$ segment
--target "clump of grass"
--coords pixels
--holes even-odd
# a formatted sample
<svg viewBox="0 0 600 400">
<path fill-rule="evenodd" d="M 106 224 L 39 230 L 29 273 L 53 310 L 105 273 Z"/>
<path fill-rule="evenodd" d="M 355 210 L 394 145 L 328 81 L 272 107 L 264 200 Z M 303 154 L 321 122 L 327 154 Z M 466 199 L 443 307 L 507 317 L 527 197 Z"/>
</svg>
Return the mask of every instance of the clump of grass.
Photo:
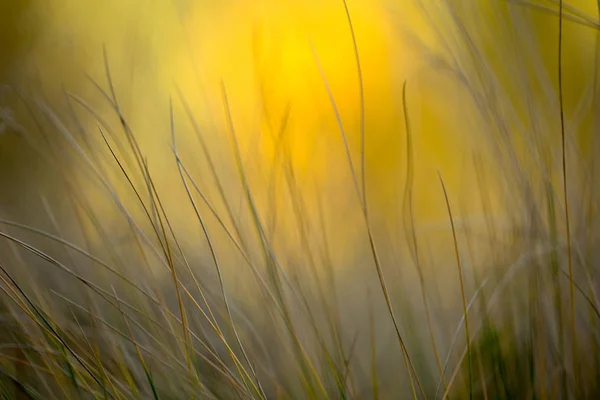
<svg viewBox="0 0 600 400">
<path fill-rule="evenodd" d="M 405 81 L 401 95 L 406 127 L 406 176 L 403 210 L 406 243 L 394 243 L 391 250 L 376 241 L 374 217 L 369 211 L 364 155 L 365 136 L 360 53 L 352 24 L 351 5 L 344 3 L 355 51 L 361 98 L 361 168 L 356 168 L 335 99 L 322 77 L 339 124 L 340 144 L 347 157 L 351 188 L 362 222 L 363 246 L 346 250 L 354 256 L 347 266 L 333 264 L 324 215 L 311 219 L 292 166 L 281 156 L 285 187 L 272 189 L 288 192 L 299 252 L 285 251 L 278 241 L 275 216 L 260 208 L 236 134 L 235 115 L 228 100 L 226 81 L 222 83 L 223 113 L 227 122 L 234 180 L 223 178 L 194 119 L 194 111 L 180 91 L 177 98 L 199 142 L 209 169 L 205 175 L 196 173 L 195 159 L 178 143 L 185 130 L 172 100 L 169 111 L 169 143 L 182 197 L 198 236 L 188 234 L 172 219 L 164 198 L 174 194 L 160 190 L 154 172 L 119 102 L 106 55 L 106 84 L 92 82 L 113 114 L 104 116 L 77 94 L 65 93 L 70 106 L 65 116 L 46 103 L 22 95 L 30 114 L 18 131 L 55 175 L 60 199 L 39 195 L 45 228 L 27 225 L 11 215 L 0 217 L 0 393 L 5 399 L 79 398 L 86 399 L 249 398 L 253 399 L 322 398 L 467 398 L 596 398 L 599 394 L 598 318 L 595 261 L 597 194 L 592 189 L 595 164 L 572 159 L 574 129 L 569 126 L 562 99 L 562 70 L 559 74 L 558 95 L 559 135 L 545 133 L 544 106 L 535 105 L 534 84 L 517 65 L 512 64 L 524 98 L 515 100 L 491 60 L 485 40 L 478 40 L 460 2 L 447 0 L 440 9 L 423 8 L 433 25 L 441 17 L 448 25 L 448 35 L 439 39 L 447 53 L 428 54 L 454 77 L 471 96 L 487 130 L 475 133 L 487 140 L 495 168 L 503 168 L 498 183 L 484 177 L 486 168 L 475 162 L 480 173 L 479 192 L 492 189 L 501 194 L 502 214 L 509 221 L 500 221 L 490 199 L 482 194 L 486 230 L 482 233 L 456 215 L 452 195 L 441 182 L 451 228 L 441 230 L 450 251 L 420 235 L 412 193 L 421 182 L 414 182 L 410 95 Z M 97 183 L 97 191 L 116 211 L 118 223 L 107 223 L 68 165 L 48 142 L 38 143 L 24 126 L 54 132 L 88 179 Z M 448 298 L 434 287 L 443 279 L 433 259 L 437 252 L 459 275 Z M 561 36 L 563 19 L 582 22 L 573 9 L 560 1 L 558 11 Z M 507 20 L 500 33 L 531 35 L 527 27 Z M 89 132 L 79 120 L 82 111 L 95 124 Z M 570 176 L 585 175 L 581 185 L 571 184 Z M 529 104 L 527 112 L 517 109 L 519 104 Z M 405 271 L 414 266 L 415 280 Z M 237 210 L 232 197 L 242 198 Z M 279 129 L 285 132 L 287 113 Z M 208 177 L 215 190 L 206 190 Z"/>
</svg>

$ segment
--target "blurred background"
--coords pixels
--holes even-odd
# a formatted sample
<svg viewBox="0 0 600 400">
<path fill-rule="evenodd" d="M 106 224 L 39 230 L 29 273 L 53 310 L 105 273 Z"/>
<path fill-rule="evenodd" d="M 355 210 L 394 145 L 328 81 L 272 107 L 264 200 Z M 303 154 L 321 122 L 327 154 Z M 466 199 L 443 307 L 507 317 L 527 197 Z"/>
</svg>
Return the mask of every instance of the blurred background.
<svg viewBox="0 0 600 400">
<path fill-rule="evenodd" d="M 497 283 L 510 266 L 538 251 L 567 269 L 567 256 L 574 252 L 577 276 L 588 283 L 578 302 L 595 304 L 594 256 L 597 230 L 597 192 L 595 186 L 598 116 L 598 9 L 593 0 L 574 0 L 563 3 L 560 99 L 558 81 L 559 1 L 365 0 L 152 1 L 0 0 L 0 217 L 5 231 L 59 259 L 72 257 L 70 251 L 18 225 L 38 228 L 103 258 L 111 258 L 128 277 L 164 293 L 165 305 L 178 306 L 172 283 L 166 280 L 178 264 L 190 283 L 195 273 L 216 287 L 222 278 L 241 303 L 261 310 L 261 283 L 244 263 L 252 261 L 269 277 L 271 264 L 290 274 L 289 279 L 319 300 L 323 290 L 345 305 L 337 310 L 347 331 L 368 329 L 370 296 L 375 296 L 376 331 L 384 349 L 396 344 L 380 282 L 383 273 L 414 345 L 429 329 L 447 351 L 451 333 L 463 314 L 462 282 L 470 299 L 487 277 Z M 39 294 L 50 287 L 80 303 L 86 296 L 37 257 L 23 256 L 13 240 L 1 245 L 14 271 Z M 562 138 L 564 133 L 573 248 L 564 251 L 567 228 L 564 217 Z M 438 367 L 427 343 L 418 369 L 434 383 Z M 86 260 L 72 261 L 89 280 L 114 284 Z M 552 293 L 559 303 L 545 304 L 549 310 L 568 309 L 568 284 Z M 371 358 L 368 333 L 360 337 L 358 372 Z M 557 333 L 568 323 L 568 311 L 559 312 Z M 526 279 L 519 293 L 537 298 Z M 457 278 L 456 253 L 466 272 Z M 224 270 L 217 273 L 211 263 L 218 257 Z M 381 376 L 393 388 L 393 372 Z M 437 327 L 431 329 L 428 301 Z M 389 357 L 402 364 L 401 352 Z M 385 354 L 379 366 L 388 371 Z M 506 328 L 516 335 L 519 324 Z M 561 131 L 561 109 L 566 127 Z M 516 321 L 530 317 L 514 314 Z"/>
</svg>

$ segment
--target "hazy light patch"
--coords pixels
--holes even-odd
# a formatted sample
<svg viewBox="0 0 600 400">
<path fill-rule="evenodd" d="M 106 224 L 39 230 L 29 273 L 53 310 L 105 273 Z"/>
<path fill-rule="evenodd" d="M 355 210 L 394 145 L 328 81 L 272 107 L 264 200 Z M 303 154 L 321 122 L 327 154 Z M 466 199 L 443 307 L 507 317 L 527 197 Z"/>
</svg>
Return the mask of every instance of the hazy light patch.
<svg viewBox="0 0 600 400">
<path fill-rule="evenodd" d="M 173 220 L 187 232 L 199 232 L 195 222 L 190 223 L 191 207 L 184 192 L 171 149 L 169 104 L 173 103 L 178 151 L 197 182 L 210 198 L 219 201 L 206 157 L 182 105 L 182 98 L 190 106 L 232 205 L 242 220 L 249 219 L 236 172 L 230 132 L 223 102 L 221 83 L 226 89 L 232 118 L 246 174 L 261 217 L 279 227 L 272 233 L 283 242 L 294 242 L 297 232 L 291 197 L 302 195 L 304 220 L 316 223 L 319 202 L 330 208 L 324 210 L 341 248 L 363 235 L 364 226 L 339 126 L 326 87 L 330 88 L 344 128 L 359 186 L 361 177 L 359 79 L 349 24 L 342 1 L 296 1 L 226 2 L 217 6 L 204 2 L 131 2 L 108 1 L 96 5 L 67 0 L 37 4 L 40 34 L 23 69 L 37 75 L 50 99 L 62 99 L 62 87 L 89 102 L 119 136 L 121 127 L 109 104 L 87 78 L 87 74 L 109 92 L 103 56 L 105 48 L 119 106 L 147 157 L 152 175 Z M 470 215 L 482 214 L 474 156 L 489 169 L 488 182 L 491 199 L 500 194 L 489 141 L 499 119 L 525 155 L 534 139 L 520 134 L 537 122 L 540 131 L 556 131 L 556 99 L 543 96 L 554 84 L 554 46 L 539 37 L 556 33 L 544 16 L 515 13 L 515 18 L 538 18 L 533 43 L 546 43 L 539 60 L 547 67 L 546 75 L 532 79 L 536 66 L 520 72 L 504 62 L 514 37 L 491 35 L 506 28 L 494 25 L 494 12 L 508 13 L 506 6 L 479 6 L 490 23 L 488 27 L 478 14 L 458 7 L 467 31 L 480 33 L 472 37 L 489 64 L 477 64 L 478 54 L 468 52 L 448 11 L 424 2 L 387 2 L 347 1 L 358 45 L 363 82 L 365 113 L 365 155 L 367 196 L 375 224 L 393 241 L 402 224 L 407 166 L 407 135 L 401 88 L 406 81 L 408 118 L 412 131 L 414 186 L 412 190 L 416 219 L 424 224 L 445 221 L 446 213 L 438 173 L 444 178 L 453 204 Z M 591 55 L 575 47 L 565 46 L 570 91 L 566 93 L 567 109 L 575 109 L 590 71 L 584 68 Z M 99 150 L 104 146 L 90 113 L 76 106 Z M 490 82 L 476 79 L 481 71 L 492 74 L 503 89 L 484 101 L 474 95 L 489 94 Z M 538 109 L 545 109 L 550 118 L 531 122 L 524 87 Z M 570 24 L 568 43 L 589 42 L 593 36 Z M 467 85 L 448 68 L 463 68 L 473 80 Z M 82 169 L 83 184 L 92 194 L 98 184 Z M 125 202 L 136 202 L 122 181 L 117 190 Z M 521 84 L 518 73 L 533 83 L 527 88 Z M 589 124 L 590 114 L 585 110 L 582 120 Z M 289 188 L 290 176 L 297 187 Z M 433 12 L 429 21 L 423 11 Z M 117 169 L 109 178 L 120 176 Z"/>
<path fill-rule="evenodd" d="M 298 230 L 292 197 L 302 197 L 302 218 L 318 232 L 317 213 L 320 203 L 340 252 L 347 253 L 348 243 L 364 239 L 364 224 L 337 118 L 326 87 L 330 89 L 345 132 L 358 184 L 361 189 L 361 109 L 358 74 L 349 22 L 342 1 L 296 1 L 228 2 L 216 7 L 205 2 L 171 4 L 167 2 L 111 1 L 95 4 L 66 0 L 37 5 L 41 33 L 26 64 L 37 74 L 49 99 L 64 104 L 63 88 L 88 102 L 109 124 L 107 135 L 126 145 L 120 124 L 107 100 L 86 77 L 90 77 L 111 96 L 105 70 L 104 49 L 120 109 L 139 142 L 170 217 L 190 238 L 199 233 L 172 154 L 169 107 L 173 103 L 178 149 L 183 161 L 208 197 L 221 206 L 203 149 L 182 106 L 182 99 L 188 103 L 237 217 L 250 224 L 234 162 L 234 154 L 221 89 L 224 84 L 246 174 L 261 217 L 274 225 L 273 236 L 286 245 L 296 242 Z M 394 242 L 401 223 L 407 158 L 407 141 L 401 88 L 406 81 L 409 119 L 413 131 L 415 212 L 419 221 L 436 222 L 446 218 L 438 171 L 443 175 L 453 200 L 477 204 L 477 195 L 458 196 L 459 190 L 475 191 L 472 175 L 464 174 L 475 140 L 464 140 L 478 120 L 469 95 L 450 78 L 431 67 L 428 53 L 440 47 L 414 3 L 397 15 L 390 4 L 367 1 L 347 1 L 359 51 L 363 83 L 366 186 L 374 227 L 383 226 L 382 234 Z M 94 151 L 103 154 L 107 165 L 114 164 L 97 130 L 95 118 L 79 104 L 74 107 L 94 141 Z M 111 167 L 105 174 L 124 203 L 130 204 L 136 217 L 143 215 L 119 170 Z M 107 198 L 85 166 L 74 169 L 92 199 Z M 115 211 L 108 201 L 93 200 L 109 221 Z M 410 41 L 407 31 L 427 43 L 422 49 Z M 83 161 L 75 155 L 75 166 Z"/>
</svg>

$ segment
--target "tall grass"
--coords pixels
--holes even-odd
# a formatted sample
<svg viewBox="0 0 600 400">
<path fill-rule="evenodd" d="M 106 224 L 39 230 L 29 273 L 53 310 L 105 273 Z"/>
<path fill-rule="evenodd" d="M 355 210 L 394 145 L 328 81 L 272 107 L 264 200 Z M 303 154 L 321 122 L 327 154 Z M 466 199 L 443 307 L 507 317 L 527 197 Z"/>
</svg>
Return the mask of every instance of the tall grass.
<svg viewBox="0 0 600 400">
<path fill-rule="evenodd" d="M 427 182 L 417 180 L 415 140 L 420 134 L 417 105 L 419 74 L 404 80 L 398 100 L 404 121 L 405 148 L 397 151 L 405 163 L 402 198 L 398 202 L 401 235 L 392 234 L 370 199 L 365 151 L 369 145 L 359 41 L 354 28 L 352 2 L 343 0 L 340 9 L 346 15 L 356 63 L 361 141 L 356 152 L 316 49 L 312 51 L 337 124 L 337 148 L 344 191 L 307 190 L 284 143 L 290 108 L 272 133 L 280 146 L 271 171 L 255 171 L 251 151 L 242 147 L 227 81 L 221 81 L 221 113 L 227 132 L 206 132 L 197 121 L 198 114 L 182 89 L 175 90 L 168 106 L 164 150 L 170 154 L 170 184 L 162 188 L 156 178 L 165 166 L 151 163 L 120 99 L 111 68 L 110 48 L 105 50 L 103 79 L 88 78 L 103 106 L 97 107 L 83 96 L 65 89 L 63 104 L 55 104 L 16 85 L 10 87 L 22 114 L 0 113 L 0 127 L 30 149 L 53 184 L 22 197 L 24 208 L 0 206 L 0 393 L 4 399 L 91 398 L 106 399 L 237 398 L 266 399 L 503 398 L 595 398 L 600 395 L 599 310 L 596 275 L 598 233 L 596 175 L 598 64 L 574 108 L 564 95 L 578 92 L 566 87 L 563 36 L 574 28 L 598 29 L 599 19 L 562 0 L 540 4 L 524 1 L 416 2 L 438 46 L 434 48 L 408 35 L 433 72 L 453 82 L 447 100 L 460 99 L 473 113 L 476 126 L 465 122 L 466 137 L 479 145 L 473 155 L 466 143 L 462 156 L 478 178 L 459 194 L 443 180 Z M 434 184 L 447 219 L 427 225 L 416 217 L 415 190 Z M 459 198 L 480 199 L 483 216 L 475 219 Z M 226 153 L 219 154 L 209 144 L 210 137 L 223 134 Z M 271 176 L 267 186 L 258 185 L 256 176 Z M 172 216 L 186 213 L 185 224 Z M 554 37 L 537 37 L 536 29 Z M 194 148 L 185 137 L 199 140 Z"/>
</svg>

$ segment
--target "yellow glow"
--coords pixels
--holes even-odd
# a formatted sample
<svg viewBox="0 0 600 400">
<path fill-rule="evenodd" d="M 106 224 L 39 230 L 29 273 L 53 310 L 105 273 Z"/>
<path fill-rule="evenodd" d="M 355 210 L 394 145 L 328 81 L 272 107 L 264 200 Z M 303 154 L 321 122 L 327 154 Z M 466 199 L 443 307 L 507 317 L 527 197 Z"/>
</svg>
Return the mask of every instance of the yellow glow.
<svg viewBox="0 0 600 400">
<path fill-rule="evenodd" d="M 110 109 L 85 78 L 84 71 L 107 88 L 102 50 L 105 45 L 120 105 L 143 148 L 159 188 L 182 190 L 169 146 L 169 100 L 173 101 L 182 155 L 189 161 L 204 159 L 183 111 L 178 89 L 191 106 L 206 140 L 222 163 L 232 163 L 232 152 L 221 90 L 223 81 L 245 166 L 258 203 L 262 210 L 270 211 L 269 185 L 277 181 L 276 203 L 284 215 L 291 214 L 283 181 L 282 160 L 288 159 L 311 214 L 323 197 L 334 208 L 352 210 L 337 217 L 337 224 L 347 224 L 349 236 L 362 224 L 340 130 L 326 87 L 330 87 L 343 124 L 356 173 L 360 181 L 360 104 L 358 75 L 349 23 L 341 0 L 189 1 L 106 0 L 94 3 L 76 0 L 39 1 L 35 4 L 40 34 L 23 70 L 36 65 L 45 88 L 59 98 L 63 83 L 82 98 L 94 98 L 101 115 L 109 115 Z M 453 200 L 471 213 L 478 214 L 477 173 L 470 163 L 473 150 L 483 151 L 479 131 L 487 129 L 468 90 L 455 79 L 436 70 L 432 53 L 445 50 L 436 28 L 451 45 L 458 28 L 450 28 L 448 14 L 442 14 L 437 26 L 423 17 L 415 1 L 348 0 L 362 66 L 365 112 L 365 155 L 368 198 L 374 213 L 392 227 L 399 223 L 406 170 L 406 136 L 401 87 L 406 80 L 415 159 L 415 211 L 420 222 L 445 221 L 446 212 L 437 172 L 443 176 Z M 592 29 L 566 25 L 565 56 L 567 110 L 572 114 L 592 74 L 593 54 L 587 50 L 595 39 Z M 494 53 L 497 43 L 508 44 L 514 37 L 499 36 L 502 27 L 494 15 L 508 16 L 506 5 L 484 1 L 466 23 L 477 27 L 491 70 L 501 71 L 506 60 Z M 526 115 L 522 93 L 514 75 L 496 75 L 519 115 Z M 172 217 L 186 226 L 190 214 L 184 195 L 168 195 L 165 202 L 170 205 Z M 543 63 L 551 82 L 555 84 L 555 39 L 541 40 Z M 530 14 L 539 36 L 556 37 L 556 19 L 539 14 Z M 592 1 L 580 0 L 574 3 L 592 13 Z M 556 128 L 555 111 L 548 111 L 547 126 Z M 454 55 L 461 64 L 469 65 L 465 52 Z M 544 91 L 538 86 L 533 92 L 541 101 Z M 226 186 L 238 178 L 231 174 L 224 178 Z M 507 128 L 518 137 L 520 127 L 511 125 Z M 528 65 L 527 74 L 537 73 L 536 65 Z M 436 9 L 435 3 L 422 2 L 427 8 Z M 424 48 L 415 44 L 414 37 L 422 41 Z M 88 127 L 96 126 L 90 116 Z M 480 153 L 485 161 L 490 153 Z M 584 122 L 592 118 L 587 112 Z"/>
</svg>

